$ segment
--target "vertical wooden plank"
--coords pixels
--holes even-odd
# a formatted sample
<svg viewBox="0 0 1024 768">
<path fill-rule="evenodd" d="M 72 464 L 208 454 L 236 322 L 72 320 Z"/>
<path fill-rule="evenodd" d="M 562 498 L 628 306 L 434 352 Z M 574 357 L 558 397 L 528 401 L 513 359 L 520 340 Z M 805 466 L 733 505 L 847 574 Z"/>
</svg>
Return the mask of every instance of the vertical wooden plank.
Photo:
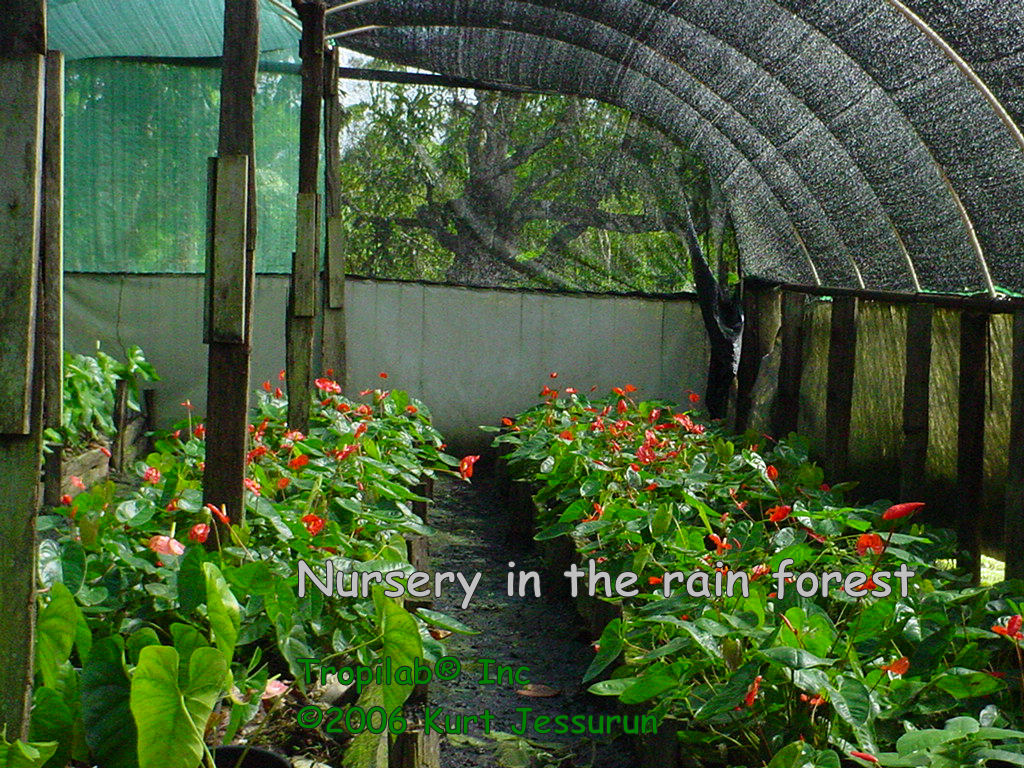
<svg viewBox="0 0 1024 768">
<path fill-rule="evenodd" d="M 37 511 L 41 444 L 42 352 L 36 349 L 39 333 L 36 311 L 39 303 L 42 139 L 44 99 L 45 7 L 42 0 L 10 0 L 0 14 L 0 151 L 4 160 L 0 167 L 0 335 L 0 483 L 3 508 L 0 518 L 0 634 L 0 723 L 5 724 L 8 738 L 27 738 L 31 691 L 35 613 L 35 516 Z"/>
<path fill-rule="evenodd" d="M 1024 309 L 1014 313 L 1013 330 L 1012 388 L 1008 471 L 1006 491 L 1004 538 L 1006 567 L 1005 579 L 1024 579 L 1024 558 L 1019 555 L 1024 552 Z"/>
<path fill-rule="evenodd" d="M 294 317 L 305 318 L 315 317 L 316 312 L 316 277 L 318 262 L 318 249 L 320 233 L 318 212 L 319 204 L 319 196 L 314 192 L 298 192 L 296 204 L 296 250 L 293 257 L 292 278 L 292 313 Z"/>
<path fill-rule="evenodd" d="M 225 506 L 232 521 L 239 522 L 244 518 L 244 477 L 249 415 L 249 371 L 256 229 L 254 146 L 254 102 L 259 41 L 259 16 L 257 0 L 226 0 L 225 6 L 218 155 L 222 157 L 240 155 L 248 157 L 247 207 L 245 211 L 246 241 L 244 272 L 247 280 L 244 337 L 242 342 L 209 340 L 207 384 L 206 460 L 203 485 L 205 502 Z"/>
<path fill-rule="evenodd" d="M 798 426 L 800 405 L 800 385 L 803 368 L 803 334 L 805 295 L 793 292 L 784 292 L 781 299 L 782 326 L 781 353 L 778 391 L 773 413 L 772 425 L 773 435 L 780 439 L 797 430 Z"/>
<path fill-rule="evenodd" d="M 958 425 L 957 436 L 957 493 L 956 506 L 958 543 L 961 554 L 958 565 L 971 574 L 973 584 L 980 581 L 981 566 L 980 551 L 980 533 L 977 523 L 980 518 L 983 502 L 984 460 L 984 433 L 988 362 L 988 314 L 964 311 L 961 315 L 960 344 Z"/>
<path fill-rule="evenodd" d="M 933 306 L 928 303 L 913 304 L 908 308 L 906 342 L 906 364 L 903 400 L 903 442 L 901 466 L 900 500 L 914 500 L 924 488 L 929 434 L 929 415 L 930 407 L 929 394 L 931 363 Z"/>
<path fill-rule="evenodd" d="M 302 25 L 302 34 L 300 46 L 302 86 L 299 133 L 299 177 L 296 221 L 297 243 L 293 259 L 286 333 L 286 362 L 289 400 L 288 421 L 291 428 L 306 432 L 310 415 L 313 372 L 313 346 L 316 323 L 316 281 L 319 239 L 316 196 L 319 160 L 321 117 L 324 87 L 325 5 L 321 0 L 292 0 Z"/>
<path fill-rule="evenodd" d="M 35 339 L 36 293 L 40 247 L 41 210 L 40 203 L 41 186 L 43 105 L 43 56 L 31 56 L 16 60 L 0 60 L 0 157 L 4 157 L 5 172 L 0 175 L 0 224 L 3 228 L 4 246 L 0 269 L 0 400 L 5 405 L 0 411 L 0 434 L 30 434 L 31 389 Z"/>
<path fill-rule="evenodd" d="M 343 384 L 346 380 L 346 371 L 345 272 L 345 241 L 341 208 L 340 171 L 341 165 L 340 132 L 344 116 L 340 98 L 338 70 L 340 63 L 340 51 L 335 47 L 325 54 L 324 97 L 325 216 L 327 230 L 322 286 L 320 366 L 324 370 L 331 370 L 335 379 Z"/>
<path fill-rule="evenodd" d="M 44 427 L 57 430 L 61 428 L 63 412 L 63 182 L 64 160 L 64 57 L 60 51 L 49 51 L 46 58 L 45 73 L 43 172 L 43 324 L 42 346 L 44 359 Z M 61 493 L 61 467 L 63 452 L 61 446 L 54 446 L 46 456 L 44 478 L 44 503 L 51 506 L 59 504 Z"/>
<path fill-rule="evenodd" d="M 774 345 L 781 319 L 781 294 L 776 288 L 767 290 L 749 291 L 744 295 L 745 317 L 741 355 L 737 375 L 738 382 L 735 418 L 735 428 L 737 432 L 743 432 L 748 428 L 753 407 L 753 394 L 764 357 L 770 353 Z"/>
<path fill-rule="evenodd" d="M 248 278 L 246 265 L 248 192 L 248 155 L 225 155 L 217 158 L 213 184 L 213 222 L 210 234 L 209 289 L 206 299 L 208 304 L 208 338 L 212 341 L 244 344 L 248 289 Z"/>
<path fill-rule="evenodd" d="M 826 463 L 832 480 L 838 482 L 845 479 L 848 467 L 849 444 L 856 350 L 856 340 L 857 300 L 850 296 L 835 296 L 832 300 L 826 403 Z"/>
<path fill-rule="evenodd" d="M 114 423 L 116 429 L 111 459 L 111 463 L 114 469 L 119 472 L 125 472 L 125 461 L 127 446 L 127 382 L 122 379 L 118 379 L 115 386 Z"/>
</svg>

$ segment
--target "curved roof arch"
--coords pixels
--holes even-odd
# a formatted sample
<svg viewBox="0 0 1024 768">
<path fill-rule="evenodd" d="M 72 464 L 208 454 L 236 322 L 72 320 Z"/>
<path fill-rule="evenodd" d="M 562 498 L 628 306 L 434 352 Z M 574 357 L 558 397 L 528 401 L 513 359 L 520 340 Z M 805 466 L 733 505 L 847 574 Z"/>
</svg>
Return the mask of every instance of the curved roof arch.
<svg viewBox="0 0 1024 768">
<path fill-rule="evenodd" d="M 345 40 L 345 46 L 445 73 L 591 97 L 628 107 L 683 141 L 702 134 L 700 127 L 671 116 L 672 109 L 712 126 L 719 138 L 698 148 L 714 174 L 723 180 L 740 230 L 746 272 L 787 282 L 810 282 L 800 242 L 804 241 L 822 282 L 831 286 L 876 288 L 954 292 L 984 290 L 989 279 L 1010 289 L 1024 289 L 1024 153 L 979 91 L 930 39 L 882 0 L 730 0 L 712 5 L 694 0 L 618 0 L 597 4 L 581 0 L 376 0 L 330 14 L 329 31 L 371 27 Z M 1024 54 L 1011 41 L 986 47 L 989 70 L 1008 72 L 992 91 L 1015 108 L 1021 101 L 1016 87 L 1024 77 L 1016 63 Z M 976 0 L 995 9 L 1024 24 L 1024 10 L 998 0 Z M 541 70 L 536 63 L 552 56 L 558 65 Z M 973 48 L 962 54 L 968 62 L 980 58 Z M 970 17 L 949 15 L 949 26 Z M 751 166 L 736 183 L 736 168 Z M 762 198 L 766 185 L 775 199 Z"/>
</svg>

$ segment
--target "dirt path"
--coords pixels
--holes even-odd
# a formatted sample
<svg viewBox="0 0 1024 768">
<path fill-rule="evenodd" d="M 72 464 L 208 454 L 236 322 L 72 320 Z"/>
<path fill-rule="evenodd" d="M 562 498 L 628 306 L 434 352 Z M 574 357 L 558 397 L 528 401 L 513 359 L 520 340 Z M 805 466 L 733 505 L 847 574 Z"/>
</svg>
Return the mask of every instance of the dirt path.
<svg viewBox="0 0 1024 768">
<path fill-rule="evenodd" d="M 461 609 L 462 591 L 452 590 L 438 600 L 435 607 L 480 631 L 480 635 L 453 635 L 445 640 L 449 653 L 463 663 L 463 674 L 458 681 L 434 684 L 431 689 L 431 705 L 442 708 L 446 714 L 479 715 L 488 710 L 493 714 L 492 731 L 510 732 L 523 718 L 516 708 L 531 707 L 534 715 L 615 714 L 614 701 L 588 695 L 580 681 L 594 653 L 570 600 L 549 596 L 520 598 L 507 596 L 505 582 L 509 561 L 515 560 L 517 569 L 541 569 L 535 553 L 512 550 L 507 544 L 508 512 L 490 477 L 478 472 L 471 485 L 442 479 L 435 489 L 436 504 L 429 521 L 439 532 L 431 541 L 431 559 L 434 570 L 461 571 L 471 578 L 478 571 L 483 577 L 467 610 Z M 592 743 L 583 737 L 526 734 L 530 739 L 547 742 L 564 742 L 559 754 L 569 751 L 577 757 L 558 762 L 533 760 L 535 766 L 593 766 L 597 768 L 627 768 L 635 763 L 627 738 L 620 738 L 613 744 Z M 527 697 L 516 693 L 515 686 L 480 685 L 480 658 L 515 667 L 529 667 L 528 680 L 556 689 L 560 694 L 550 698 Z M 485 768 L 518 762 L 516 755 L 496 759 L 494 739 L 486 739 L 487 747 L 468 745 L 465 739 L 448 739 L 442 746 L 442 768 Z M 470 727 L 471 736 L 483 737 L 483 729 L 478 725 Z M 608 740 L 608 736 L 595 736 L 595 740 Z"/>
</svg>

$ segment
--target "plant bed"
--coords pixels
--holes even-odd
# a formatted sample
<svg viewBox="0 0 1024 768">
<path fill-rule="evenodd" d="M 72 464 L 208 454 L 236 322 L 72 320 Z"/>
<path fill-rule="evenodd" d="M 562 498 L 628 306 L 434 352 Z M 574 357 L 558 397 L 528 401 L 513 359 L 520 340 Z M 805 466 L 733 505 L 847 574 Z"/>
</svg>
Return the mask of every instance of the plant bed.
<svg viewBox="0 0 1024 768">
<path fill-rule="evenodd" d="M 649 765 L 977 765 L 1024 764 L 1024 735 L 1021 731 L 1021 584 L 968 590 L 958 576 L 935 565 L 952 552 L 953 535 L 920 524 L 921 504 L 852 504 L 843 498 L 850 486 L 828 486 L 797 436 L 779 442 L 762 435 L 731 436 L 668 403 L 635 401 L 630 387 L 615 389 L 611 398 L 592 402 L 569 388 L 562 394 L 545 387 L 542 404 L 505 424 L 497 440 L 513 481 L 534 485 L 537 540 L 568 542 L 580 563 L 593 560 L 613 578 L 634 573 L 636 594 L 600 601 L 618 605 L 622 614 L 604 627 L 587 680 L 593 693 L 615 697 L 626 707 L 643 707 L 677 730 L 678 751 L 663 732 L 640 745 Z M 797 594 L 794 582 L 773 578 L 784 559 L 792 573 L 834 571 L 839 577 L 830 594 Z M 745 573 L 748 594 L 705 594 L 682 587 L 691 576 L 710 583 Z M 905 595 L 893 597 L 884 588 L 902 565 L 915 572 Z M 668 591 L 663 586 L 670 574 L 681 575 Z"/>
<path fill-rule="evenodd" d="M 35 709 L 54 721 L 70 723 L 65 733 L 47 727 L 48 719 L 34 720 L 33 741 L 56 740 L 61 753 L 99 765 L 195 768 L 207 747 L 240 739 L 272 746 L 307 744 L 314 731 L 297 726 L 298 711 L 318 704 L 305 697 L 307 659 L 328 659 L 336 667 L 370 667 L 387 658 L 397 665 L 438 658 L 445 649 L 429 628 L 459 625 L 440 614 L 420 609 L 376 587 L 366 594 L 326 596 L 310 585 L 305 598 L 297 598 L 299 561 L 314 574 L 326 573 L 328 564 L 351 577 L 370 571 L 412 573 L 409 539 L 431 535 L 431 530 L 413 508 L 426 509 L 432 477 L 439 472 L 458 474 L 458 461 L 441 453 L 441 436 L 431 427 L 428 410 L 401 391 L 374 390 L 364 402 L 343 398 L 335 381 L 318 379 L 320 394 L 307 435 L 287 428 L 284 394 L 266 382 L 250 430 L 245 521 L 230 521 L 223 510 L 203 503 L 202 481 L 206 428 L 193 414 L 154 441 L 154 451 L 135 464 L 136 482 L 127 488 L 102 480 L 39 521 L 47 536 L 40 549 L 41 592 Z M 382 706 L 397 713 L 415 689 L 394 681 L 372 685 L 339 706 Z M 182 715 L 174 702 L 188 699 L 188 715 Z M 87 737 L 84 743 L 71 740 L 76 728 Z M 158 745 L 174 742 L 173 755 Z M 128 762 L 111 757 L 113 748 Z"/>
</svg>

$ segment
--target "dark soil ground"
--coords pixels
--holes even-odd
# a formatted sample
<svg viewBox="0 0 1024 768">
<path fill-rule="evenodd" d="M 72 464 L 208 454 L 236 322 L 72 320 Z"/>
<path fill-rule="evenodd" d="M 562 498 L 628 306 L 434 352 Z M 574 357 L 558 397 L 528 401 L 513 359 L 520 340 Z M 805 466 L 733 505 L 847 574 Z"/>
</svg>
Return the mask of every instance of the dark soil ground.
<svg viewBox="0 0 1024 768">
<path fill-rule="evenodd" d="M 615 714 L 615 701 L 590 695 L 580 681 L 595 652 L 570 599 L 554 595 L 511 597 L 505 593 L 509 561 L 515 561 L 517 570 L 543 570 L 537 553 L 508 545 L 509 511 L 490 473 L 478 472 L 471 484 L 441 479 L 435 489 L 435 503 L 429 522 L 438 532 L 431 540 L 431 564 L 436 571 L 462 571 L 468 578 L 480 571 L 482 578 L 469 606 L 462 610 L 463 589 L 447 589 L 433 607 L 480 631 L 478 635 L 453 635 L 445 639 L 449 654 L 461 660 L 464 674 L 456 681 L 432 684 L 429 701 L 447 714 L 480 715 L 486 710 L 494 715 L 492 731 L 510 732 L 522 718 L 515 708 L 530 707 L 535 715 Z M 609 736 L 583 737 L 526 734 L 529 738 L 544 742 L 561 742 L 559 749 L 541 750 L 557 753 L 559 760 L 530 755 L 533 766 L 625 768 L 636 764 L 628 736 L 609 743 Z M 442 745 L 441 768 L 488 768 L 516 762 L 526 755 L 496 757 L 493 733 L 489 739 L 479 727 L 471 727 L 470 734 L 485 742 L 449 737 Z M 529 668 L 528 680 L 557 690 L 559 695 L 548 698 L 529 697 L 516 693 L 517 686 L 481 685 L 479 659 L 486 658 L 508 666 Z"/>
</svg>

